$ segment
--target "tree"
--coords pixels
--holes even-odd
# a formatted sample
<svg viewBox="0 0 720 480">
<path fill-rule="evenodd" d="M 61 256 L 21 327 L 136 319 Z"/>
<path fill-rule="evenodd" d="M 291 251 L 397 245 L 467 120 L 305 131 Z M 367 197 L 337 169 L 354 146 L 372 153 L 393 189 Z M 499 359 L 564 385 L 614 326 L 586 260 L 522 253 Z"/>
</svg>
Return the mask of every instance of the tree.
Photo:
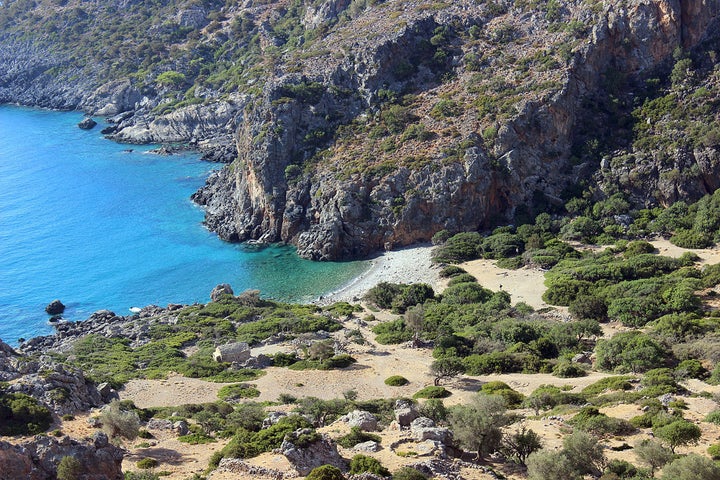
<svg viewBox="0 0 720 480">
<path fill-rule="evenodd" d="M 308 350 L 308 355 L 309 359 L 314 360 L 325 360 L 333 356 L 335 352 L 331 341 L 319 341 L 313 343 Z"/>
<path fill-rule="evenodd" d="M 324 400 L 314 397 L 305 397 L 299 401 L 297 411 L 302 415 L 306 416 L 315 426 L 320 427 L 324 426 L 328 420 L 333 419 L 347 411 L 348 401 L 338 399 Z"/>
<path fill-rule="evenodd" d="M 489 395 L 479 394 L 472 399 L 471 404 L 458 406 L 452 409 L 450 413 L 450 421 L 454 436 L 463 447 L 471 451 L 476 451 L 478 460 L 485 455 L 496 451 L 500 445 L 502 434 L 501 428 L 510 423 L 510 418 L 506 413 L 506 403 L 503 397 L 496 395 Z"/>
<path fill-rule="evenodd" d="M 520 465 L 525 465 L 529 455 L 543 447 L 540 436 L 531 429 L 527 429 L 524 425 L 520 429 L 511 434 L 506 434 L 503 439 L 503 449 L 507 452 L 508 456 L 515 459 Z"/>
<path fill-rule="evenodd" d="M 666 425 L 653 429 L 653 434 L 667 444 L 674 455 L 676 447 L 691 444 L 696 444 L 701 436 L 701 429 L 696 425 L 686 420 L 676 420 Z"/>
<path fill-rule="evenodd" d="M 671 451 L 665 447 L 660 442 L 650 439 L 646 439 L 636 445 L 634 451 L 639 460 L 648 465 L 651 471 L 651 475 L 654 476 L 655 470 L 661 468 L 673 459 L 673 455 Z"/>
<path fill-rule="evenodd" d="M 64 456 L 60 461 L 57 468 L 56 477 L 59 480 L 77 480 L 82 472 L 82 466 L 79 460 L 71 456 Z"/>
<path fill-rule="evenodd" d="M 413 332 L 413 341 L 415 345 L 418 345 L 420 333 L 422 332 L 424 325 L 424 305 L 417 305 L 407 309 L 405 315 L 404 319 L 406 327 Z"/>
<path fill-rule="evenodd" d="M 456 357 L 449 357 L 436 360 L 430 365 L 430 372 L 433 377 L 434 375 L 434 385 L 437 386 L 440 384 L 440 380 L 446 378 L 452 378 L 464 373 L 465 369 L 464 365 L 461 359 Z"/>
<path fill-rule="evenodd" d="M 596 477 L 600 476 L 604 468 L 606 461 L 602 446 L 598 442 L 597 438 L 585 432 L 578 430 L 563 440 L 563 452 L 568 458 L 575 471 L 582 475 L 590 474 Z"/>
<path fill-rule="evenodd" d="M 691 454 L 679 458 L 668 465 L 663 469 L 662 480 L 720 480 L 720 467 L 707 457 L 695 454 Z"/>
<path fill-rule="evenodd" d="M 543 450 L 539 450 L 529 455 L 527 459 L 528 475 L 528 480 L 556 480 L 560 479 L 567 480 L 579 480 L 582 478 L 573 468 L 568 458 L 561 452 L 555 452 Z"/>
<path fill-rule="evenodd" d="M 106 434 L 112 438 L 120 436 L 133 441 L 137 436 L 139 431 L 140 421 L 138 416 L 135 412 L 123 410 L 119 401 L 113 401 L 102 410 L 99 419 Z"/>
</svg>

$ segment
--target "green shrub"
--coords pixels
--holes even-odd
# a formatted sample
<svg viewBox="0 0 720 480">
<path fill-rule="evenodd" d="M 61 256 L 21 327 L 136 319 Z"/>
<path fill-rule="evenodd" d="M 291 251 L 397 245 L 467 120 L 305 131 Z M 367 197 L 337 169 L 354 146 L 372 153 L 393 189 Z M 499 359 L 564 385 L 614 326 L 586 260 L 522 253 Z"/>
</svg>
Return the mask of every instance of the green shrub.
<svg viewBox="0 0 720 480">
<path fill-rule="evenodd" d="M 394 344 L 406 342 L 412 339 L 413 335 L 412 331 L 406 328 L 406 324 L 402 318 L 400 318 L 395 320 L 381 323 L 373 327 L 372 330 L 376 336 L 375 340 L 381 344 Z"/>
<path fill-rule="evenodd" d="M 176 439 L 181 442 L 186 443 L 193 445 L 205 444 L 212 443 L 216 442 L 216 439 L 203 433 L 193 433 L 186 435 L 180 436 Z"/>
<path fill-rule="evenodd" d="M 152 458 L 144 458 L 136 462 L 136 466 L 141 469 L 151 469 L 156 467 L 160 464 L 159 463 L 156 459 Z"/>
<path fill-rule="evenodd" d="M 464 283 L 477 283 L 477 279 L 472 275 L 465 273 L 467 274 L 460 274 L 455 276 L 448 282 L 448 286 L 458 285 Z"/>
<path fill-rule="evenodd" d="M 99 419 L 106 434 L 111 438 L 120 436 L 133 441 L 138 435 L 140 422 L 139 415 L 135 412 L 124 409 L 120 402 L 114 400 L 102 410 L 99 416 Z"/>
<path fill-rule="evenodd" d="M 351 448 L 360 443 L 363 443 L 369 441 L 381 442 L 381 437 L 373 434 L 364 432 L 358 427 L 352 427 L 350 433 L 340 437 L 335 441 L 344 448 Z"/>
<path fill-rule="evenodd" d="M 57 480 L 79 480 L 79 477 L 82 472 L 82 466 L 79 460 L 72 456 L 64 456 L 60 461 L 57 468 L 56 476 Z"/>
<path fill-rule="evenodd" d="M 431 241 L 433 245 L 439 245 L 444 243 L 453 235 L 447 230 L 444 229 L 437 232 L 431 237 Z M 443 276 L 442 270 L 440 274 L 442 278 L 443 277 L 449 276 L 447 275 Z M 407 134 L 407 129 L 406 132 Z"/>
<path fill-rule="evenodd" d="M 596 407 L 588 406 L 581 409 L 570 421 L 570 423 L 580 429 L 599 436 L 606 435 L 627 435 L 635 430 L 632 424 L 624 420 L 607 416 L 607 415 L 600 413 Z"/>
<path fill-rule="evenodd" d="M 382 465 L 376 458 L 358 454 L 351 459 L 349 473 L 352 475 L 359 474 L 367 472 L 385 477 L 391 476 L 389 470 Z"/>
<path fill-rule="evenodd" d="M 417 399 L 421 398 L 432 399 L 445 398 L 451 395 L 451 392 L 440 386 L 427 386 L 414 394 L 413 398 Z"/>
<path fill-rule="evenodd" d="M 713 424 L 720 425 L 720 410 L 715 410 L 711 412 L 704 418 L 705 423 L 706 422 L 713 423 Z"/>
<path fill-rule="evenodd" d="M 500 381 L 491 381 L 482 385 L 480 391 L 485 394 L 491 395 L 493 394 L 502 396 L 505 400 L 508 407 L 511 408 L 516 408 L 520 406 L 524 399 L 524 395 L 514 390 L 504 382 Z"/>
<path fill-rule="evenodd" d="M 403 467 L 398 470 L 394 472 L 392 476 L 392 480 L 426 480 L 429 478 L 419 471 L 413 468 L 409 467 Z"/>
<path fill-rule="evenodd" d="M 463 274 L 468 274 L 465 270 L 455 265 L 449 265 L 440 270 L 439 275 L 442 278 L 451 278 Z"/>
<path fill-rule="evenodd" d="M 553 375 L 562 378 L 571 378 L 582 377 L 587 375 L 587 371 L 578 364 L 567 361 L 561 361 L 554 367 L 553 371 Z"/>
<path fill-rule="evenodd" d="M 240 384 L 226 385 L 219 390 L 217 395 L 222 400 L 230 401 L 245 398 L 252 398 L 260 396 L 260 391 L 256 389 L 254 385 L 246 384 Z"/>
<path fill-rule="evenodd" d="M 455 235 L 447 240 L 443 245 L 435 247 L 433 251 L 433 261 L 437 263 L 461 263 L 466 261 L 473 260 L 480 257 L 481 253 L 482 236 L 476 232 L 463 232 Z"/>
<path fill-rule="evenodd" d="M 287 353 L 279 352 L 272 356 L 272 361 L 274 366 L 281 367 L 287 367 L 295 363 L 299 360 L 295 353 Z"/>
<path fill-rule="evenodd" d="M 338 468 L 331 465 L 323 465 L 315 468 L 307 475 L 306 480 L 346 480 L 342 473 Z"/>
<path fill-rule="evenodd" d="M 407 384 L 410 382 L 404 377 L 399 375 L 394 375 L 385 379 L 384 383 L 389 386 L 402 386 Z"/>
<path fill-rule="evenodd" d="M 586 387 L 582 390 L 582 394 L 588 396 L 597 395 L 606 391 L 627 390 L 631 390 L 633 387 L 630 381 L 634 377 L 626 376 L 610 376 L 602 379 Z"/>
<path fill-rule="evenodd" d="M 49 410 L 32 397 L 21 393 L 6 393 L 0 390 L 0 435 L 20 435 L 37 434 L 47 430 L 50 426 L 52 422 L 52 416 Z"/>
<path fill-rule="evenodd" d="M 707 451 L 708 453 L 712 458 L 714 461 L 720 460 L 720 444 L 713 444 L 708 447 Z"/>
<path fill-rule="evenodd" d="M 713 245 L 712 237 L 708 233 L 682 229 L 675 232 L 670 239 L 670 242 L 675 245 L 682 248 L 699 249 L 707 248 Z"/>
</svg>

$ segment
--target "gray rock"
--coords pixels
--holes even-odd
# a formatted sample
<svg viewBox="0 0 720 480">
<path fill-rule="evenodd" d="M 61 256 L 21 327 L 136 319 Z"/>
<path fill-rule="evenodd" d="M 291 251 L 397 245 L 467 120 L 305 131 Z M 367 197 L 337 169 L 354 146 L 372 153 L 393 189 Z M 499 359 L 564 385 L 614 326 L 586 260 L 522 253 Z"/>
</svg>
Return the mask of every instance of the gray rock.
<svg viewBox="0 0 720 480">
<path fill-rule="evenodd" d="M 441 443 L 444 445 L 451 445 L 453 437 L 452 432 L 446 428 L 432 427 L 434 428 L 417 428 L 411 431 L 416 441 L 422 441 L 429 440 Z"/>
<path fill-rule="evenodd" d="M 366 441 L 368 442 L 357 443 L 352 449 L 355 451 L 364 452 L 368 452 L 370 453 L 379 451 L 381 448 L 378 442 L 372 441 Z"/>
<path fill-rule="evenodd" d="M 181 421 L 177 421 L 172 424 L 172 429 L 176 434 L 180 436 L 187 435 L 189 432 L 189 428 L 188 423 L 183 420 L 179 420 Z"/>
<path fill-rule="evenodd" d="M 408 407 L 396 408 L 394 412 L 395 418 L 400 427 L 408 427 L 411 425 L 412 421 L 419 417 L 419 414 L 413 405 Z"/>
<path fill-rule="evenodd" d="M 173 424 L 172 420 L 151 418 L 146 425 L 147 429 L 160 430 L 170 430 L 173 428 Z"/>
<path fill-rule="evenodd" d="M 88 117 L 78 123 L 78 127 L 84 130 L 90 130 L 96 126 L 98 124 L 92 118 Z"/>
<path fill-rule="evenodd" d="M 218 362 L 236 363 L 241 364 L 248 361 L 251 356 L 251 350 L 248 344 L 244 342 L 237 342 L 233 343 L 217 346 L 213 354 L 213 359 Z"/>
<path fill-rule="evenodd" d="M 418 417 L 411 422 L 410 426 L 411 432 L 417 429 L 426 428 L 430 428 L 435 427 L 435 422 L 431 419 L 427 417 Z"/>
<path fill-rule="evenodd" d="M 65 305 L 61 301 L 56 299 L 51 302 L 46 306 L 45 310 L 48 314 L 53 315 L 57 315 L 63 313 L 65 309 Z"/>
<path fill-rule="evenodd" d="M 344 471 L 347 467 L 347 462 L 340 455 L 337 450 L 337 446 L 327 435 L 322 434 L 318 440 L 308 445 L 300 447 L 296 446 L 293 442 L 301 436 L 310 434 L 313 431 L 309 429 L 300 429 L 286 436 L 279 449 L 279 452 L 284 455 L 301 476 L 305 476 L 313 469 L 322 465 L 332 465 Z"/>
<path fill-rule="evenodd" d="M 279 420 L 287 416 L 286 412 L 277 411 L 275 412 L 269 412 L 267 416 L 263 421 L 263 428 L 267 428 L 278 423 Z"/>
<path fill-rule="evenodd" d="M 221 299 L 223 295 L 235 295 L 232 288 L 229 284 L 225 283 L 224 284 L 220 284 L 213 288 L 211 292 L 210 297 L 213 302 L 217 302 Z"/>
<path fill-rule="evenodd" d="M 347 423 L 351 427 L 358 427 L 364 431 L 373 431 L 377 429 L 377 418 L 369 412 L 360 410 L 355 410 L 340 418 L 340 420 Z"/>
</svg>

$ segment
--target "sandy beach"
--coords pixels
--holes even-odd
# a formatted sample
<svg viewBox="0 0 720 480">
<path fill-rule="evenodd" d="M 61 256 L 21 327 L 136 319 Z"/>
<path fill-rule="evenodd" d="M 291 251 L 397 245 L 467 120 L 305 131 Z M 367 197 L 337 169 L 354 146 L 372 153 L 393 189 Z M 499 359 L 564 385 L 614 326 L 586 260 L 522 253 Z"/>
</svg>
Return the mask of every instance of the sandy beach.
<svg viewBox="0 0 720 480">
<path fill-rule="evenodd" d="M 322 297 L 315 302 L 321 305 L 325 305 L 340 301 L 353 302 L 358 302 L 368 290 L 381 282 L 400 283 L 426 283 L 430 285 L 437 291 L 440 285 L 440 279 L 438 273 L 440 268 L 432 264 L 431 259 L 432 244 L 423 244 L 383 253 L 370 260 L 370 268 L 345 286 L 338 290 Z"/>
</svg>

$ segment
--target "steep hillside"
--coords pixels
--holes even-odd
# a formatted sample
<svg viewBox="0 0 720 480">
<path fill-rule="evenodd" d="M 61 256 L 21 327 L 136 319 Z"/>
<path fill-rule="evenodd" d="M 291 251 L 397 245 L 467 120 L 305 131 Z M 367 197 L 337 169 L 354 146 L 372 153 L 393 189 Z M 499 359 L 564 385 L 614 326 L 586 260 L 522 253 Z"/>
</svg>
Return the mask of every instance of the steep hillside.
<svg viewBox="0 0 720 480">
<path fill-rule="evenodd" d="M 0 6 L 0 100 L 63 108 L 82 108 L 99 115 L 114 115 L 109 133 L 118 140 L 134 142 L 185 142 L 214 153 L 213 158 L 236 160 L 217 174 L 193 198 L 207 208 L 207 224 L 226 240 L 282 241 L 296 244 L 301 255 L 319 260 L 365 256 L 372 251 L 427 240 L 438 230 L 464 231 L 529 217 L 559 205 L 586 188 L 597 196 L 623 191 L 641 205 L 696 198 L 716 188 L 717 134 L 705 127 L 714 116 L 717 15 L 720 7 L 715 1 L 634 0 L 413 2 L 354 0 L 254 2 L 126 2 L 98 5 L 68 1 L 40 3 L 18 0 Z M 692 143 L 666 141 L 679 135 L 693 138 Z"/>
</svg>

